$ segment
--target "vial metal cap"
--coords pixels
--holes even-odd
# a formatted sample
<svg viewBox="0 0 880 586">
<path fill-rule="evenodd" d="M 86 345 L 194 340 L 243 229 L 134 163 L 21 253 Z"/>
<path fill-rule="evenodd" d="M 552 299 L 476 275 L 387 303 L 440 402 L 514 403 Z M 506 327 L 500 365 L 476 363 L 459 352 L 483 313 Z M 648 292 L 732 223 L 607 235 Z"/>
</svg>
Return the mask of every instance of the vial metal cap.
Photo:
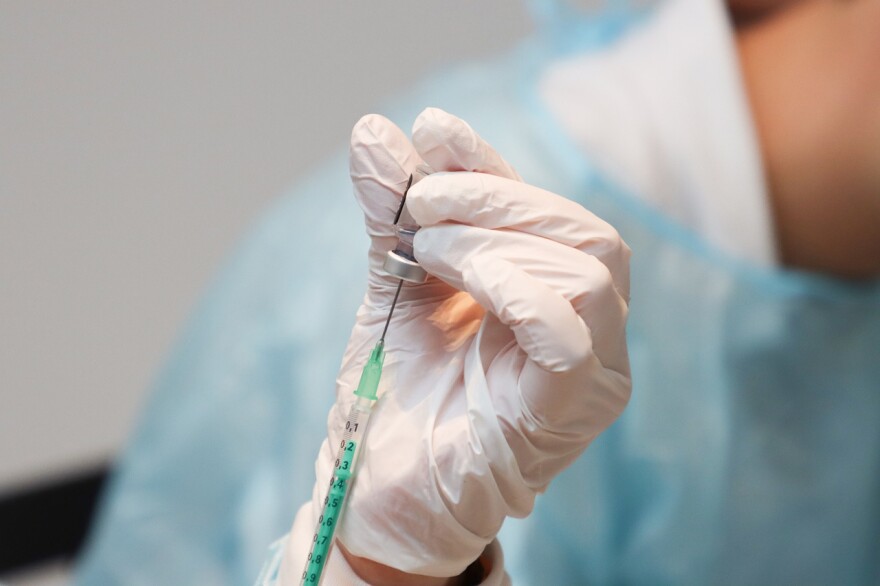
<svg viewBox="0 0 880 586">
<path fill-rule="evenodd" d="M 389 251 L 384 262 L 383 268 L 387 273 L 405 281 L 418 284 L 424 283 L 427 279 L 427 272 L 417 262 L 408 259 L 398 254 L 393 251 Z"/>
</svg>

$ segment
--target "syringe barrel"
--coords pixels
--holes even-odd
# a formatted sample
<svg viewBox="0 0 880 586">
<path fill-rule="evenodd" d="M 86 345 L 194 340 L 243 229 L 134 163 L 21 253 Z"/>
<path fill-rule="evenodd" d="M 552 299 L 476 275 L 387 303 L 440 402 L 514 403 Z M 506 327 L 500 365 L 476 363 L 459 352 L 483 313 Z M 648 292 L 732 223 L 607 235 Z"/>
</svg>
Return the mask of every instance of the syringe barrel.
<svg viewBox="0 0 880 586">
<path fill-rule="evenodd" d="M 351 408 L 346 422 L 342 439 L 338 447 L 332 475 L 325 494 L 322 511 L 319 517 L 300 582 L 301 586 L 318 586 L 333 543 L 335 532 L 341 520 L 357 467 L 359 457 L 374 401 L 366 397 L 359 396 Z"/>
</svg>

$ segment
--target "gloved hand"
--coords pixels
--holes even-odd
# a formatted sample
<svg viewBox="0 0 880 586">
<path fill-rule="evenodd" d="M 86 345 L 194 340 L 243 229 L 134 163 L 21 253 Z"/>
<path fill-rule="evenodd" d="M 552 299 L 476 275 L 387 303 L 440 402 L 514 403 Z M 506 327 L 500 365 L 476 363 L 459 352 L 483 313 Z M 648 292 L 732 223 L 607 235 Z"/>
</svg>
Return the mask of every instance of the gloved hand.
<svg viewBox="0 0 880 586">
<path fill-rule="evenodd" d="M 627 311 L 629 250 L 613 228 L 574 202 L 522 182 L 514 170 L 464 122 L 438 109 L 427 109 L 415 120 L 412 143 L 387 119 L 372 114 L 361 119 L 353 130 L 350 157 L 351 177 L 371 240 L 368 288 L 345 353 L 337 387 L 337 401 L 328 419 L 329 437 L 320 451 L 311 514 L 317 520 L 360 372 L 382 330 L 398 281 L 381 270 L 386 253 L 396 244 L 392 224 L 411 171 L 423 161 L 437 172 L 411 188 L 406 203 L 421 227 L 415 239 L 415 255 L 431 276 L 422 286 L 405 283 L 386 338 L 386 359 L 382 382 L 349 503 L 336 535 L 350 553 L 409 573 L 430 576 L 457 576 L 484 551 L 508 516 L 522 517 L 530 513 L 536 495 L 621 413 L 628 399 L 631 385 L 625 337 Z"/>
</svg>

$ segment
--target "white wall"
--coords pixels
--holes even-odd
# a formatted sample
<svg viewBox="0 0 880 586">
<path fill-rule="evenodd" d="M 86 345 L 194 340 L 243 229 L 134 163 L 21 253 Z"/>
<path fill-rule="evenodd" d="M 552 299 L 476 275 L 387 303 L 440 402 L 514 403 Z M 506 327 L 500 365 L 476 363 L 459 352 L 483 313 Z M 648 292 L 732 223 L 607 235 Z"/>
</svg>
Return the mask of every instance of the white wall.
<svg viewBox="0 0 880 586">
<path fill-rule="evenodd" d="M 403 88 L 435 66 L 498 51 L 524 34 L 530 26 L 520 3 L 501 0 L 298 2 L 292 0 L 255 2 L 158 0 L 149 2 L 106 0 L 64 2 L 0 1 L 0 490 L 112 455 L 121 447 L 151 378 L 202 287 L 252 217 L 299 174 L 346 140 L 352 124 L 385 96 Z"/>
</svg>

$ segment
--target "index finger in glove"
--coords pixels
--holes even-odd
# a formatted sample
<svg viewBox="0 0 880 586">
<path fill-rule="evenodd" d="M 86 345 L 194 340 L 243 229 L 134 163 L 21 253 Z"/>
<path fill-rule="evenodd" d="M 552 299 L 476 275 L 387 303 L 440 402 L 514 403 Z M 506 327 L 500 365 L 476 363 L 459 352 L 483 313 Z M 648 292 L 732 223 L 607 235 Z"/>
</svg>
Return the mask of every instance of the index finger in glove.
<svg viewBox="0 0 880 586">
<path fill-rule="evenodd" d="M 407 205 L 414 218 L 424 227 L 447 223 L 462 223 L 492 230 L 505 229 L 514 230 L 542 237 L 579 250 L 599 259 L 611 273 L 615 288 L 627 300 L 629 296 L 629 249 L 612 226 L 573 201 L 536 187 L 506 178 L 482 173 L 442 173 L 427 177 L 411 189 L 407 197 Z"/>
<path fill-rule="evenodd" d="M 473 171 L 495 175 L 515 180 L 520 180 L 519 176 L 510 164 L 505 160 L 463 120 L 438 108 L 426 108 L 416 119 L 412 128 L 413 144 L 421 157 L 434 171 Z"/>
<path fill-rule="evenodd" d="M 543 300 L 556 299 L 569 305 L 569 314 L 578 316 L 590 330 L 595 353 L 606 367 L 623 371 L 627 368 L 624 330 L 628 305 L 615 286 L 610 270 L 596 257 L 549 240 L 513 230 L 492 230 L 461 224 L 439 224 L 423 228 L 416 237 L 416 252 L 426 270 L 457 289 L 467 291 L 487 310 L 495 314 L 516 333 L 521 346 L 533 361 L 552 371 L 569 369 L 579 361 L 569 355 L 576 346 L 565 342 L 568 337 L 551 332 L 565 329 L 564 320 L 548 320 L 555 312 L 546 310 L 558 301 L 545 305 Z M 480 276 L 473 271 L 475 259 L 498 258 L 497 266 L 514 266 L 516 271 L 506 269 Z M 542 288 L 554 292 L 534 300 L 529 291 L 517 291 L 528 283 L 540 283 Z M 490 274 L 506 276 L 492 279 L 492 287 L 473 287 L 474 283 L 487 279 Z M 510 276 L 520 273 L 529 276 L 518 280 Z M 518 299 L 517 304 L 507 306 L 502 300 L 512 301 Z M 498 291 L 490 296 L 485 291 Z M 533 301 L 531 307 L 524 299 Z M 542 335 L 532 335 L 539 330 Z"/>
</svg>

